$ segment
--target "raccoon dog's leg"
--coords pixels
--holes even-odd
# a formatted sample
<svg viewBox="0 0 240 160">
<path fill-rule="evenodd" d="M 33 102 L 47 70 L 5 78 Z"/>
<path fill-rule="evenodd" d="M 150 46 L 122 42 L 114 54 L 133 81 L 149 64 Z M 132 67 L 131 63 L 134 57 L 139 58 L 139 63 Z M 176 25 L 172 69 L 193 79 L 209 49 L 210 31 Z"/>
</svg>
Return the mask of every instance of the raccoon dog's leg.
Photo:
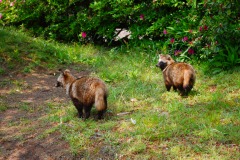
<svg viewBox="0 0 240 160">
<path fill-rule="evenodd" d="M 165 84 L 167 91 L 170 91 L 171 87 L 171 85 L 167 84 Z"/>
<path fill-rule="evenodd" d="M 85 120 L 89 118 L 90 117 L 91 107 L 92 106 L 84 106 L 84 110 L 85 114 L 84 118 Z"/>
<path fill-rule="evenodd" d="M 164 80 L 165 86 L 167 90 L 167 91 L 171 91 L 170 90 L 172 86 L 170 82 L 169 84 L 169 81 L 165 80 L 165 82 Z"/>
<path fill-rule="evenodd" d="M 184 90 L 186 96 L 188 96 L 188 94 L 191 90 L 192 88 L 193 87 L 189 85 L 185 87 Z"/>
<path fill-rule="evenodd" d="M 82 103 L 78 100 L 74 98 L 73 97 L 72 101 L 74 105 L 78 111 L 78 117 L 81 118 L 83 117 L 83 107 Z"/>
<path fill-rule="evenodd" d="M 174 91 L 177 91 L 177 87 L 175 86 L 173 86 Z"/>
<path fill-rule="evenodd" d="M 180 91 L 180 95 L 183 96 L 185 95 L 185 91 L 183 87 L 182 86 L 178 86 L 178 90 Z"/>
</svg>

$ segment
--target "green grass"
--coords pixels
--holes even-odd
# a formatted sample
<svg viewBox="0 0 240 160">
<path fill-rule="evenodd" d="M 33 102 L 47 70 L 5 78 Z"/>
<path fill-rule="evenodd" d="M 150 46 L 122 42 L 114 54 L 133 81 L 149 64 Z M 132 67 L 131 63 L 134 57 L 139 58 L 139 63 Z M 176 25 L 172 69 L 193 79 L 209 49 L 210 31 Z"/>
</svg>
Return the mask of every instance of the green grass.
<svg viewBox="0 0 240 160">
<path fill-rule="evenodd" d="M 238 159 L 240 155 L 239 149 L 240 141 L 240 67 L 233 68 L 231 71 L 224 71 L 217 75 L 207 75 L 203 72 L 204 64 L 193 64 L 197 71 L 197 80 L 193 90 L 187 98 L 182 98 L 178 93 L 173 91 L 167 92 L 164 86 L 161 71 L 154 66 L 157 62 L 157 56 L 155 52 L 151 51 L 146 52 L 139 49 L 128 49 L 114 48 L 110 49 L 88 45 L 80 46 L 76 44 L 65 45 L 53 42 L 49 42 L 36 38 L 30 38 L 23 33 L 15 32 L 14 33 L 4 29 L 0 29 L 1 39 L 6 39 L 0 41 L 0 49 L 1 60 L 7 63 L 7 68 L 0 68 L 0 74 L 10 68 L 14 69 L 19 64 L 26 63 L 30 57 L 31 61 L 27 67 L 21 68 L 21 72 L 30 72 L 38 66 L 53 68 L 64 67 L 64 63 L 77 71 L 88 70 L 92 71 L 92 75 L 98 76 L 106 82 L 110 92 L 108 100 L 109 106 L 108 112 L 104 120 L 96 121 L 92 118 L 85 121 L 77 118 L 75 108 L 70 102 L 63 106 L 57 103 L 49 103 L 46 109 L 46 116 L 42 119 L 43 123 L 49 122 L 56 123 L 55 127 L 45 131 L 41 137 L 44 137 L 53 132 L 57 131 L 61 132 L 63 138 L 68 141 L 74 154 L 84 153 L 86 157 L 99 153 L 103 146 L 111 146 L 106 149 L 106 153 L 113 154 L 116 159 L 123 159 L 127 158 L 132 159 Z M 130 114 L 119 116 L 117 114 L 123 112 L 130 112 Z M 22 110 L 28 110 L 27 105 L 21 105 Z M 19 63 L 13 64 L 12 59 L 17 59 Z M 96 110 L 93 108 L 92 115 L 96 114 Z M 130 119 L 136 120 L 135 125 Z M 27 52 L 27 56 L 20 56 Z M 48 55 L 54 56 L 49 59 Z M 0 85 L 6 84 L 2 81 Z M 6 107 L 1 107 L 4 111 Z"/>
<path fill-rule="evenodd" d="M 7 104 L 6 104 L 2 102 L 0 102 L 0 112 L 5 111 L 9 108 L 8 107 Z"/>
</svg>

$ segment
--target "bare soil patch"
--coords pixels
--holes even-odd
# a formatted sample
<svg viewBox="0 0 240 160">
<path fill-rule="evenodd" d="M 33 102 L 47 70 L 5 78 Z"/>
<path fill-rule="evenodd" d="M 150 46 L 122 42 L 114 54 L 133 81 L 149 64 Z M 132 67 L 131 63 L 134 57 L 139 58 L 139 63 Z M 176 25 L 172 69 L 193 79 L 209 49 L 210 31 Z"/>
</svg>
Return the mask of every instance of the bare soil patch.
<svg viewBox="0 0 240 160">
<path fill-rule="evenodd" d="M 48 103 L 58 102 L 59 104 L 64 103 L 69 103 L 70 99 L 66 95 L 64 91 L 54 87 L 57 76 L 54 72 L 42 70 L 28 74 L 21 74 L 23 73 L 5 75 L 0 77 L 0 105 L 6 106 L 6 110 L 0 112 L 0 159 L 6 160 L 29 159 L 39 160 L 46 159 L 81 159 L 83 155 L 73 155 L 70 151 L 69 144 L 63 140 L 60 133 L 56 132 L 50 134 L 44 138 L 38 138 L 42 133 L 57 124 L 51 123 L 46 123 L 40 122 L 40 118 L 47 115 L 44 109 Z"/>
</svg>

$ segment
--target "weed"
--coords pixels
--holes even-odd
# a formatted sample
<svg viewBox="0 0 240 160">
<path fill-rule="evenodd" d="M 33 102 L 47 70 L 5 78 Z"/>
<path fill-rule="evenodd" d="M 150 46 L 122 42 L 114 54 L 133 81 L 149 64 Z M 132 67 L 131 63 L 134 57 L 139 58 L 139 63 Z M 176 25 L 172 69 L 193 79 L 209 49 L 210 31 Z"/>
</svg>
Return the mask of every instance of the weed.
<svg viewBox="0 0 240 160">
<path fill-rule="evenodd" d="M 20 109 L 24 111 L 30 111 L 31 109 L 28 103 L 21 103 L 19 106 Z"/>
<path fill-rule="evenodd" d="M 51 128 L 46 130 L 36 138 L 41 139 L 43 139 L 50 135 L 51 134 L 57 131 L 58 129 L 58 127 L 53 127 Z"/>
<path fill-rule="evenodd" d="M 6 72 L 5 71 L 4 69 L 0 67 L 0 75 L 2 75 Z"/>
<path fill-rule="evenodd" d="M 0 112 L 6 111 L 8 108 L 7 104 L 6 104 L 2 102 L 0 102 Z"/>
<path fill-rule="evenodd" d="M 0 85 L 3 89 L 3 87 L 11 85 L 12 83 L 9 79 L 5 79 L 5 80 L 0 81 Z"/>
</svg>

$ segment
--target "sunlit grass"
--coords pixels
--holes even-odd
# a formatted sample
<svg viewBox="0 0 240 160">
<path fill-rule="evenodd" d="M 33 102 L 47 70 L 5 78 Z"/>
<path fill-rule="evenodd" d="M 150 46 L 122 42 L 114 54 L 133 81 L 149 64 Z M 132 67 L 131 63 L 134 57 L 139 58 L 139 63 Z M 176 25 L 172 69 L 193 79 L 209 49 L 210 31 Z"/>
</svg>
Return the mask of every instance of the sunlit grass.
<svg viewBox="0 0 240 160">
<path fill-rule="evenodd" d="M 139 154 L 143 158 L 149 159 L 155 157 L 174 159 L 177 157 L 182 158 L 192 158 L 209 159 L 236 157 L 239 155 L 236 148 L 233 147 L 233 152 L 227 152 L 228 145 L 233 144 L 239 145 L 240 140 L 238 136 L 239 130 L 239 97 L 239 81 L 238 72 L 231 74 L 227 72 L 212 77 L 205 75 L 201 70 L 197 71 L 197 81 L 195 86 L 188 98 L 183 98 L 175 91 L 167 92 L 164 86 L 161 71 L 155 67 L 156 54 L 152 54 L 152 59 L 146 58 L 145 54 L 130 53 L 122 52 L 117 50 L 113 51 L 104 50 L 99 52 L 85 56 L 95 59 L 94 63 L 87 61 L 82 62 L 90 66 L 94 75 L 99 77 L 106 81 L 109 87 L 110 92 L 109 99 L 109 109 L 114 115 L 109 119 L 98 122 L 92 120 L 84 121 L 75 118 L 65 122 L 74 126 L 63 129 L 68 141 L 74 146 L 74 151 L 78 148 L 83 148 L 91 152 L 91 145 L 95 145 L 95 141 L 89 140 L 96 130 L 101 135 L 98 140 L 114 146 L 118 145 L 118 156 L 123 158 L 126 157 L 138 158 Z M 154 144 L 158 145 L 167 141 L 166 147 L 151 148 Z M 115 116 L 121 112 L 133 112 L 125 116 Z M 225 153 L 223 154 L 216 145 L 221 144 Z M 74 109 L 70 112 L 64 116 L 73 115 Z M 135 120 L 136 124 L 132 123 L 131 119 Z M 105 128 L 106 122 L 108 125 L 107 131 Z M 79 134 L 77 140 L 75 133 Z M 234 77 L 235 81 L 230 80 Z M 210 145 L 209 141 L 213 142 Z"/>
</svg>

